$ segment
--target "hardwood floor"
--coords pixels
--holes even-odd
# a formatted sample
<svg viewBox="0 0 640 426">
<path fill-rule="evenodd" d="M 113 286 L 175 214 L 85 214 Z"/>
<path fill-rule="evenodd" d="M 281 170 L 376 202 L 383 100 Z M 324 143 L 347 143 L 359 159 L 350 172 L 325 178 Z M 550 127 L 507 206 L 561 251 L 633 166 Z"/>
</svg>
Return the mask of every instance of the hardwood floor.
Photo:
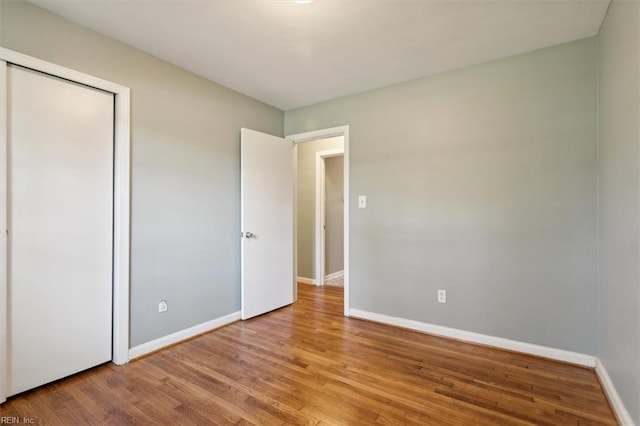
<svg viewBox="0 0 640 426">
<path fill-rule="evenodd" d="M 12 398 L 1 406 L 1 416 L 32 418 L 37 424 L 66 425 L 100 424 L 308 424 L 356 425 L 360 424 L 473 425 L 569 424 L 576 425 L 617 424 L 593 370 L 529 356 L 427 335 L 406 330 L 343 317 L 342 289 L 333 287 L 318 288 L 300 284 L 299 301 L 291 306 L 245 322 L 238 322 L 119 367 L 109 364 Z"/>
</svg>

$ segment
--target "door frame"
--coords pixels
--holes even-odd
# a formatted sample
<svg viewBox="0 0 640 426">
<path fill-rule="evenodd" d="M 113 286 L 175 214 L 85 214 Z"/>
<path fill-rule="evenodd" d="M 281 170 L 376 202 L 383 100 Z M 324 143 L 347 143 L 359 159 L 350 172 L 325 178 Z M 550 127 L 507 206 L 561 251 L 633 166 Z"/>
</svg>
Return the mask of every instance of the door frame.
<svg viewBox="0 0 640 426">
<path fill-rule="evenodd" d="M 300 143 L 320 139 L 338 136 L 344 136 L 344 196 L 345 200 L 344 209 L 344 316 L 349 316 L 350 303 L 349 286 L 350 279 L 349 268 L 349 125 L 345 125 L 336 127 L 289 135 L 284 138 L 291 141 L 296 145 Z M 294 228 L 294 276 L 297 277 L 297 222 Z M 294 209 L 297 209 L 297 194 L 294 190 Z M 294 220 L 297 220 L 297 210 L 294 214 Z M 296 296 L 293 300 L 297 299 L 297 285 L 296 288 Z M 296 175 L 296 188 L 297 186 L 297 173 Z"/>
<path fill-rule="evenodd" d="M 318 286 L 324 285 L 326 255 L 325 251 L 326 241 L 325 227 L 326 217 L 326 197 L 324 196 L 326 185 L 325 181 L 326 177 L 325 162 L 325 158 L 340 156 L 344 156 L 344 147 L 341 148 L 316 152 L 315 197 L 315 261 L 316 269 L 315 284 Z"/>
<path fill-rule="evenodd" d="M 8 192 L 7 157 L 7 124 L 8 102 L 6 94 L 7 80 L 7 64 L 13 64 L 115 94 L 114 95 L 114 169 L 113 194 L 113 308 L 112 362 L 119 365 L 129 362 L 129 314 L 130 234 L 130 89 L 124 86 L 7 49 L 0 47 L 0 118 L 0 186 L 0 270 L 6 271 L 0 277 L 0 305 L 0 402 L 5 402 L 7 394 L 7 333 L 8 329 L 7 306 L 7 211 Z"/>
</svg>

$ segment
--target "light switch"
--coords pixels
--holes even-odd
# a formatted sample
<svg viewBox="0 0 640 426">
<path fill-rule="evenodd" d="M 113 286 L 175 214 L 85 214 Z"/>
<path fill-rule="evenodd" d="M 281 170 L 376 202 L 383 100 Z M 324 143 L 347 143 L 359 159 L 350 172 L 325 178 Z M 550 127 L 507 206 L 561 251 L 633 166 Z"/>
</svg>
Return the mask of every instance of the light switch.
<svg viewBox="0 0 640 426">
<path fill-rule="evenodd" d="M 364 195 L 360 195 L 358 198 L 358 207 L 361 208 L 365 208 L 367 207 L 367 203 L 366 196 Z"/>
</svg>

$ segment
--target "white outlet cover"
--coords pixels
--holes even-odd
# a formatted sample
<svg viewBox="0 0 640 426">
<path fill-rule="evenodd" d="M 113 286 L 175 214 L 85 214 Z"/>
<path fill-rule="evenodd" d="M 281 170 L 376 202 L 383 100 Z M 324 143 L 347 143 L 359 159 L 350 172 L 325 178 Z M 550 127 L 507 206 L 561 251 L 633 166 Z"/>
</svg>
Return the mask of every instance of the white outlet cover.
<svg viewBox="0 0 640 426">
<path fill-rule="evenodd" d="M 446 290 L 438 290 L 437 294 L 438 302 L 441 303 L 447 303 L 446 300 Z"/>
<path fill-rule="evenodd" d="M 367 202 L 366 195 L 361 195 L 359 196 L 358 197 L 358 208 L 366 208 L 367 206 Z"/>
<path fill-rule="evenodd" d="M 168 305 L 166 301 L 167 300 L 163 300 L 158 303 L 158 312 L 161 313 L 166 312 L 168 309 Z"/>
</svg>

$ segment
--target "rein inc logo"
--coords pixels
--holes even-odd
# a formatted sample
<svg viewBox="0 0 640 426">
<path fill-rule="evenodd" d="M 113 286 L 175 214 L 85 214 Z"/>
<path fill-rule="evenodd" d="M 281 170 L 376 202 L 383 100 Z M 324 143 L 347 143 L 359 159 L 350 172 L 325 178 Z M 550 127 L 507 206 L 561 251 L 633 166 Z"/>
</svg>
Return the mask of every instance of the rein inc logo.
<svg viewBox="0 0 640 426">
<path fill-rule="evenodd" d="M 0 416 L 0 425 L 8 425 L 25 424 L 29 425 L 30 424 L 36 424 L 36 422 L 34 418 L 26 417 L 16 417 L 4 416 Z"/>
</svg>

